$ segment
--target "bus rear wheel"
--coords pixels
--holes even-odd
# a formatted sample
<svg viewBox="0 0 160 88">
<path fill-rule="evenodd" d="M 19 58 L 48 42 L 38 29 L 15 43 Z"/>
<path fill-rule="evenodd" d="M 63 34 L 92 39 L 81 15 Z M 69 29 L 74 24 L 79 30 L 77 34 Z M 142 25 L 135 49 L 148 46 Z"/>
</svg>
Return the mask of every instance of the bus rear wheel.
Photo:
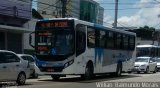
<svg viewBox="0 0 160 88">
<path fill-rule="evenodd" d="M 87 80 L 92 79 L 94 74 L 93 73 L 93 68 L 94 70 L 93 65 L 90 61 L 90 63 L 88 63 L 85 70 L 85 74 L 83 75 L 81 75 L 81 77 Z"/>
<path fill-rule="evenodd" d="M 114 76 L 118 77 L 121 76 L 122 72 L 122 64 L 120 62 L 117 66 L 116 73 L 115 71 Z"/>
<path fill-rule="evenodd" d="M 54 80 L 59 80 L 60 78 L 60 76 L 56 75 L 51 75 L 53 81 Z"/>
</svg>

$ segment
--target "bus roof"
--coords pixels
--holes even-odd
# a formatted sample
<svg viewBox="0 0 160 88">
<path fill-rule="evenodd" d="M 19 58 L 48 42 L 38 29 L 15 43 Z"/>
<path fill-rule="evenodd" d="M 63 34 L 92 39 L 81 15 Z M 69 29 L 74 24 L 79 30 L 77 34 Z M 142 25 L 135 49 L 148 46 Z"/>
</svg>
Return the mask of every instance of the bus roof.
<svg viewBox="0 0 160 88">
<path fill-rule="evenodd" d="M 117 32 L 131 35 L 136 36 L 136 33 L 131 32 L 117 29 L 116 28 L 112 28 L 106 27 L 100 24 L 88 22 L 86 21 L 80 20 L 76 18 L 49 18 L 47 19 L 39 20 L 39 22 L 47 21 L 52 20 L 73 20 L 77 23 L 80 23 L 86 25 L 95 27 L 101 30 L 107 30 Z"/>
<path fill-rule="evenodd" d="M 160 46 L 152 45 L 138 45 L 135 47 L 139 48 L 152 47 L 158 47 Z"/>
<path fill-rule="evenodd" d="M 106 30 L 106 29 L 110 31 L 118 32 L 126 34 L 128 34 L 136 36 L 136 33 L 131 32 L 127 31 L 114 28 L 105 27 L 105 26 L 98 24 L 94 24 L 95 27 L 100 28 Z"/>
</svg>

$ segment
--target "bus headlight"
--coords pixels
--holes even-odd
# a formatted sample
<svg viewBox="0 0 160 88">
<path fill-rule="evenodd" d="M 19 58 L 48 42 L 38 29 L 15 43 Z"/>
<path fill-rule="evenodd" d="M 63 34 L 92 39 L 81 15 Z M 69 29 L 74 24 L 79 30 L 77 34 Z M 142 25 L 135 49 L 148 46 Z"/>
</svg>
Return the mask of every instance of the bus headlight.
<svg viewBox="0 0 160 88">
<path fill-rule="evenodd" d="M 65 64 L 64 66 L 65 68 L 71 65 L 72 63 L 73 65 L 74 59 L 73 59 L 71 60 L 66 63 Z"/>
<path fill-rule="evenodd" d="M 64 68 L 65 66 L 65 68 L 69 66 L 68 63 L 65 63 Z"/>
<path fill-rule="evenodd" d="M 68 62 L 69 65 L 73 64 L 74 60 L 72 60 Z"/>
</svg>

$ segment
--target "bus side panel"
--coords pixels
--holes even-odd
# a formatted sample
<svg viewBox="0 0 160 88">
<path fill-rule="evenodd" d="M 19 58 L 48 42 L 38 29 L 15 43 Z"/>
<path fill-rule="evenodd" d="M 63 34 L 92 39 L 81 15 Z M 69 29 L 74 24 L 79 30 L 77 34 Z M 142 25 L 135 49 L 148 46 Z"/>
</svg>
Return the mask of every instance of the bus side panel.
<svg viewBox="0 0 160 88">
<path fill-rule="evenodd" d="M 132 71 L 132 68 L 134 68 L 134 64 L 136 57 L 136 50 L 132 51 L 130 51 L 131 55 L 131 56 L 128 62 L 128 67 L 127 65 L 128 68 L 127 69 L 128 71 Z M 125 70 L 125 72 L 126 72 L 126 71 Z"/>
<path fill-rule="evenodd" d="M 105 50 L 104 55 L 102 62 L 102 71 L 103 73 L 108 72 L 115 72 L 116 71 L 117 63 L 117 58 L 115 58 L 113 57 L 116 52 L 115 50 L 107 50 L 109 49 Z"/>
<path fill-rule="evenodd" d="M 87 61 L 92 60 L 91 57 L 93 56 L 89 56 L 87 52 L 85 50 L 85 52 L 81 54 L 75 58 L 74 62 L 75 66 L 74 64 L 75 74 L 85 74 L 85 69 L 87 62 Z"/>
<path fill-rule="evenodd" d="M 106 50 L 102 48 L 88 48 L 85 52 L 85 59 L 84 63 L 85 61 L 83 68 L 84 66 L 83 72 L 85 72 L 85 68 L 88 61 L 91 60 L 93 63 L 94 69 L 94 73 L 102 73 L 111 72 L 115 72 L 116 70 L 117 64 L 117 60 L 113 60 L 112 56 L 113 52 L 116 52 L 112 50 L 113 51 L 109 50 Z"/>
<path fill-rule="evenodd" d="M 94 69 L 94 73 L 103 73 L 112 72 L 116 72 L 117 64 L 120 60 L 122 63 L 122 67 L 123 65 L 122 69 L 123 67 L 122 71 L 127 71 L 133 67 L 133 62 L 135 61 L 131 58 L 134 56 L 135 56 L 132 51 L 128 52 L 130 51 L 114 50 L 107 50 L 100 48 L 88 48 L 86 51 L 75 59 L 75 63 L 77 68 L 78 68 L 76 72 L 77 73 L 84 74 L 85 72 L 86 65 L 89 60 L 91 60 L 93 63 Z"/>
<path fill-rule="evenodd" d="M 129 51 L 115 50 L 105 50 L 104 55 L 104 57 L 102 63 L 102 71 L 100 71 L 104 73 L 107 72 L 116 72 L 118 62 L 122 62 L 122 71 L 126 71 L 125 72 L 129 70 L 127 69 L 131 69 L 133 66 L 133 61 L 134 63 L 133 56 L 134 56 L 133 51 Z"/>
<path fill-rule="evenodd" d="M 133 67 L 134 63 L 134 58 L 135 60 L 134 55 L 135 57 L 134 51 L 124 51 L 125 56 L 126 54 L 125 61 L 123 63 L 122 71 L 125 72 L 126 72 L 130 71 Z"/>
<path fill-rule="evenodd" d="M 85 74 L 85 69 L 88 62 L 88 61 L 92 61 L 93 62 L 94 72 L 95 74 L 95 72 L 99 72 L 99 70 L 100 69 L 96 68 L 95 61 L 95 49 L 93 48 L 87 48 L 85 52 L 85 58 L 84 56 L 85 60 L 84 63 L 85 61 L 84 65 L 84 69 L 83 70 Z"/>
</svg>

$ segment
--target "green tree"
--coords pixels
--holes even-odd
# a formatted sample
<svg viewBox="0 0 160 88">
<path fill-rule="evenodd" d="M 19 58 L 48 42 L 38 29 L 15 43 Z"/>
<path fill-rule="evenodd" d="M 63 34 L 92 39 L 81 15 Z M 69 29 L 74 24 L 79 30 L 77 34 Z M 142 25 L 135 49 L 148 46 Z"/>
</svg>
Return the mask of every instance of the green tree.
<svg viewBox="0 0 160 88">
<path fill-rule="evenodd" d="M 152 40 L 154 36 L 153 35 L 155 32 L 155 28 L 147 26 L 143 26 L 145 27 L 140 27 L 137 29 L 133 30 L 129 30 L 127 31 L 133 32 L 137 34 L 137 37 L 141 37 L 142 39 L 151 40 Z"/>
</svg>

